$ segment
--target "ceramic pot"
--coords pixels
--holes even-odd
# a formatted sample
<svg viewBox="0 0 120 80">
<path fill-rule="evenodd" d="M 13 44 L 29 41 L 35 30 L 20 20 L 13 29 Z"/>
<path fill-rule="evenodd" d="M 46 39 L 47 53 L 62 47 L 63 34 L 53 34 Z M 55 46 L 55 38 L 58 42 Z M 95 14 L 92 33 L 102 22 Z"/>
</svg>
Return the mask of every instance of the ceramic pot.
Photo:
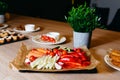
<svg viewBox="0 0 120 80">
<path fill-rule="evenodd" d="M 5 21 L 5 16 L 4 15 L 0 15 L 0 23 L 4 23 Z"/>
<path fill-rule="evenodd" d="M 86 33 L 82 32 L 77 32 L 73 31 L 73 40 L 74 48 L 80 47 L 83 46 L 87 46 L 87 48 L 91 48 L 90 47 L 91 40 L 92 32 L 84 32 Z"/>
</svg>

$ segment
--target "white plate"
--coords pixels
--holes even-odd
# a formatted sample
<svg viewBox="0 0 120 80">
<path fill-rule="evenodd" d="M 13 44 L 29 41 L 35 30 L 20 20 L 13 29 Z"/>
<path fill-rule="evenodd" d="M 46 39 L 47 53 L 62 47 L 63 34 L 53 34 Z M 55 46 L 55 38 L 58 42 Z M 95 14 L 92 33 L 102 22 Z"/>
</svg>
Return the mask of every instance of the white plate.
<svg viewBox="0 0 120 80">
<path fill-rule="evenodd" d="M 7 28 L 8 26 L 8 24 L 3 24 L 2 28 L 1 26 L 0 29 Z"/>
<path fill-rule="evenodd" d="M 40 40 L 41 35 L 36 35 L 38 36 L 33 36 L 32 39 L 33 42 L 41 44 L 50 45 L 54 44 L 58 44 L 62 43 L 66 41 L 66 37 L 61 37 L 59 41 L 55 42 L 56 43 L 42 41 L 41 38 Z"/>
<path fill-rule="evenodd" d="M 22 30 L 18 30 L 15 28 L 13 28 L 14 31 L 20 33 L 29 33 L 34 32 L 40 30 L 40 27 L 37 28 L 33 31 L 28 31 Z"/>
<path fill-rule="evenodd" d="M 109 59 L 109 55 L 106 55 L 104 58 L 105 62 L 111 67 L 119 71 L 120 71 L 120 68 L 116 66 L 113 64 L 112 63 L 110 57 Z"/>
</svg>

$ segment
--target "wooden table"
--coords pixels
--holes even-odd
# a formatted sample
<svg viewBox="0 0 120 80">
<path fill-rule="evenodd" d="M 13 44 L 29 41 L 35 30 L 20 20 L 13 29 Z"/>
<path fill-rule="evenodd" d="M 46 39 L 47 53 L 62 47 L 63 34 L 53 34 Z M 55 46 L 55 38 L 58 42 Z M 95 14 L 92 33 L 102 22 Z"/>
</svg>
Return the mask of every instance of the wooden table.
<svg viewBox="0 0 120 80">
<path fill-rule="evenodd" d="M 48 47 L 53 47 L 58 46 L 56 45 L 49 45 L 49 46 L 37 44 L 33 42 L 32 43 L 31 36 L 33 36 L 39 34 L 41 34 L 52 31 L 56 31 L 61 33 L 61 35 L 64 35 L 67 39 L 65 43 L 59 45 L 62 46 L 73 48 L 73 43 L 72 36 L 73 31 L 72 29 L 67 23 L 55 21 L 42 19 L 38 18 L 29 17 L 25 16 L 13 15 L 12 16 L 6 23 L 10 25 L 9 28 L 12 28 L 17 26 L 18 25 L 22 24 L 33 23 L 38 25 L 41 27 L 40 31 L 27 34 L 24 34 L 30 38 L 27 40 L 22 41 L 8 44 L 2 45 L 0 47 L 0 80 L 8 80 L 7 78 L 15 77 L 15 80 L 74 80 L 72 79 L 79 80 L 120 80 L 119 75 L 120 77 L 120 72 L 108 66 L 104 61 L 104 57 L 107 53 L 107 50 L 110 48 L 120 49 L 120 32 L 108 31 L 109 30 L 95 29 L 93 32 L 91 44 L 90 50 L 92 54 L 96 59 L 100 61 L 100 63 L 97 67 L 97 73 L 60 73 L 30 73 L 26 72 L 24 73 L 16 71 L 11 70 L 8 65 L 9 65 L 9 62 L 13 60 L 14 56 L 15 57 L 22 42 L 26 44 L 28 48 L 37 47 L 45 47 L 50 48 Z M 22 78 L 24 79 L 21 79 Z"/>
</svg>

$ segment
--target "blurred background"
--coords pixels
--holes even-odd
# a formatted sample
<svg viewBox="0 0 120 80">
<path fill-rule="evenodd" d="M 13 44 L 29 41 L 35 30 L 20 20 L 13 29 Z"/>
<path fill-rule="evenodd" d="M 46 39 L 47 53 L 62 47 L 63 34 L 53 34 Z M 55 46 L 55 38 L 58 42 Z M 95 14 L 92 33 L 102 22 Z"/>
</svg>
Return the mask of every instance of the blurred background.
<svg viewBox="0 0 120 80">
<path fill-rule="evenodd" d="M 23 15 L 27 16 L 36 17 L 42 18 L 55 20 L 60 21 L 65 21 L 65 20 L 64 16 L 69 14 L 68 13 L 68 12 L 71 8 L 73 6 L 77 7 L 77 6 L 85 3 L 86 2 L 88 6 L 90 6 L 92 8 L 96 8 L 97 13 L 96 13 L 100 18 L 101 16 L 101 21 L 100 19 L 101 24 L 106 26 L 107 29 L 115 31 L 120 31 L 120 10 L 118 5 L 116 4 L 120 4 L 120 0 L 113 0 L 115 1 L 109 0 L 41 0 L 43 1 L 37 0 L 0 0 L 7 3 L 8 5 L 8 11 L 6 12 L 10 13 Z M 109 4 L 111 5 L 108 5 Z M 105 6 L 106 5 L 108 6 Z"/>
</svg>

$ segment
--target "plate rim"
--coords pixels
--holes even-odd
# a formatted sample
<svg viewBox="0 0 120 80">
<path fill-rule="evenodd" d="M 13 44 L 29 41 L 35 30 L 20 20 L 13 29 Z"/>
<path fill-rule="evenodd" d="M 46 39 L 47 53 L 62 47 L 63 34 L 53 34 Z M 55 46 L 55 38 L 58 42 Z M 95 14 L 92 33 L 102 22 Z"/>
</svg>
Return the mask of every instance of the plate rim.
<svg viewBox="0 0 120 80">
<path fill-rule="evenodd" d="M 35 35 L 37 36 L 32 36 L 32 41 L 36 43 L 47 45 L 53 45 L 62 43 L 66 41 L 66 37 L 64 36 L 61 37 L 60 40 L 55 43 L 47 42 L 39 42 L 34 39 L 37 37 L 42 35 Z M 60 42 L 61 39 L 65 39 L 64 40 Z"/>
<path fill-rule="evenodd" d="M 108 65 L 113 68 L 119 71 L 120 71 L 120 68 L 111 63 L 110 59 L 108 54 L 104 56 L 104 60 L 107 64 Z"/>
<path fill-rule="evenodd" d="M 8 26 L 8 24 L 2 24 L 5 26 L 1 27 L 0 26 L 0 30 L 4 28 L 7 28 Z"/>
<path fill-rule="evenodd" d="M 20 33 L 29 33 L 34 32 L 40 30 L 40 27 L 36 28 L 36 30 L 32 31 L 27 31 L 21 30 L 17 30 L 15 26 L 13 29 L 13 30 Z"/>
</svg>

